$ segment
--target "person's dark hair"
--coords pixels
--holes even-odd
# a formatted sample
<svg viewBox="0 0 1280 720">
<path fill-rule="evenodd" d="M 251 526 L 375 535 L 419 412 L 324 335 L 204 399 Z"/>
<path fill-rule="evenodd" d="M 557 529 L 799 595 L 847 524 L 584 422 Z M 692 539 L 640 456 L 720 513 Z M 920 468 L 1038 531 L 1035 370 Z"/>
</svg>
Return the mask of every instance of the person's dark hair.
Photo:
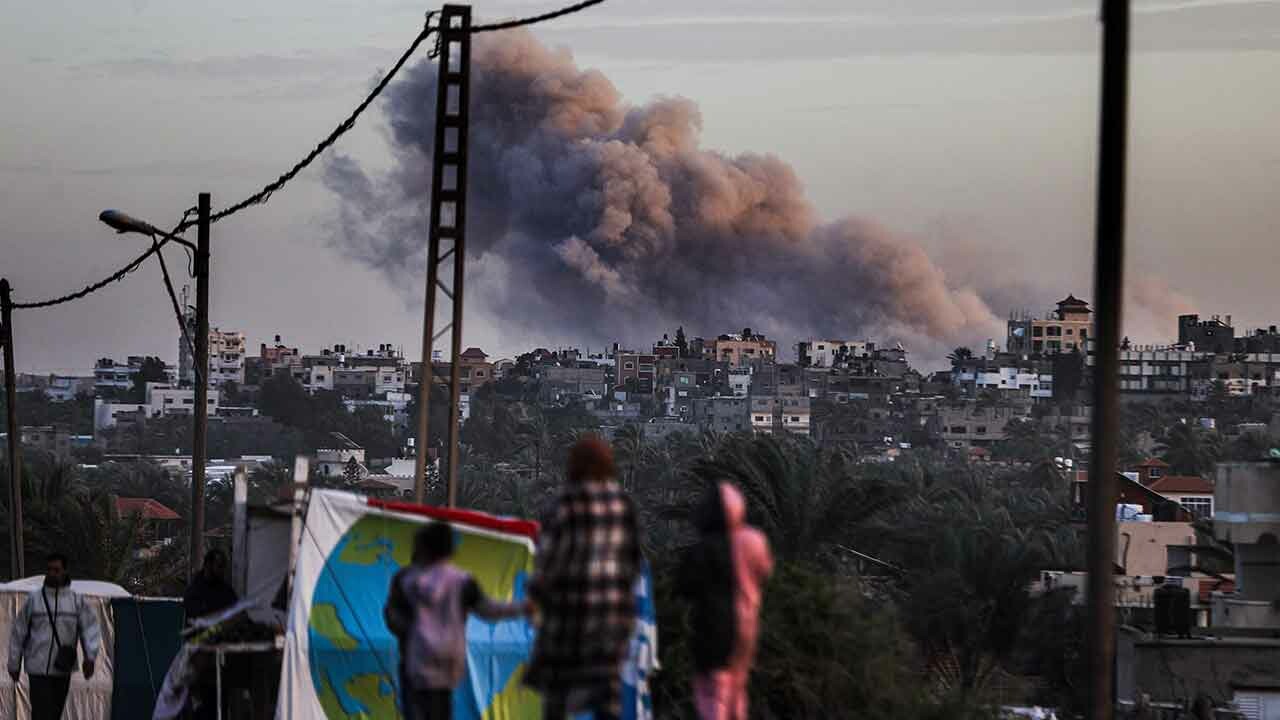
<svg viewBox="0 0 1280 720">
<path fill-rule="evenodd" d="M 567 462 L 566 474 L 570 483 L 578 483 L 593 479 L 602 479 L 615 477 L 616 472 L 612 447 L 598 436 L 592 435 L 585 435 L 570 449 Z"/>
<path fill-rule="evenodd" d="M 46 559 L 45 560 L 46 564 L 54 562 L 60 562 L 63 568 L 66 569 L 70 566 L 66 555 L 60 552 L 53 552 L 46 555 Z"/>
<path fill-rule="evenodd" d="M 430 563 L 452 556 L 454 549 L 454 536 L 452 526 L 446 522 L 432 522 L 417 531 L 415 535 L 413 556 L 416 562 Z"/>
<path fill-rule="evenodd" d="M 727 667 L 736 639 L 736 578 L 725 510 L 719 484 L 710 483 L 703 500 L 695 510 L 692 520 L 700 535 L 699 540 L 687 551 L 682 568 L 682 585 L 688 593 L 692 608 L 692 625 L 698 635 L 693 645 L 694 665 L 701 672 Z"/>
</svg>

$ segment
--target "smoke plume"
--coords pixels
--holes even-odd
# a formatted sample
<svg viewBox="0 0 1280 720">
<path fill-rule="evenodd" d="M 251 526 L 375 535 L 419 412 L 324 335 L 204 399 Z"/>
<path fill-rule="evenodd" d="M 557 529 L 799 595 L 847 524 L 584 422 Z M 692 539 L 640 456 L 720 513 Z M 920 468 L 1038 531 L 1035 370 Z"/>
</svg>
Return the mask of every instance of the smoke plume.
<svg viewBox="0 0 1280 720">
<path fill-rule="evenodd" d="M 861 218 L 821 224 L 792 167 L 771 154 L 728 155 L 699 148 L 701 118 L 696 104 L 683 98 L 660 98 L 643 105 L 627 105 L 610 81 L 598 71 L 579 69 L 568 52 L 548 49 L 525 32 L 475 37 L 472 62 L 468 250 L 489 280 L 467 285 L 469 299 L 483 294 L 495 322 L 510 328 L 539 327 L 548 338 L 645 342 L 678 324 L 709 334 L 749 327 L 791 340 L 807 335 L 844 336 L 874 335 L 933 348 L 1002 337 L 1001 324 L 975 290 L 954 286 L 917 243 Z M 326 183 L 340 197 L 338 245 L 345 253 L 379 270 L 409 293 L 421 293 L 433 133 L 436 67 L 423 62 L 389 89 L 385 106 L 396 163 L 386 173 L 370 174 L 349 158 L 337 158 L 327 168 Z"/>
</svg>

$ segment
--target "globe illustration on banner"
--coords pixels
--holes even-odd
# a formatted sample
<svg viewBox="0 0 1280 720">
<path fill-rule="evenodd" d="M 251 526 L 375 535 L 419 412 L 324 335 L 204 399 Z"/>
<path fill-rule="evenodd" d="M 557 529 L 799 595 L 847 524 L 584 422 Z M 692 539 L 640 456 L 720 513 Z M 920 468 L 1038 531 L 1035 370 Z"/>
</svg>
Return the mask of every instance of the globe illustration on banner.
<svg viewBox="0 0 1280 720">
<path fill-rule="evenodd" d="M 313 685 L 327 720 L 346 720 L 350 718 L 395 718 L 403 716 L 399 706 L 398 647 L 381 617 L 391 577 L 411 558 L 414 535 L 422 523 L 371 514 L 356 521 L 333 548 L 315 585 L 308 628 L 309 663 Z M 496 717 L 536 717 L 539 713 L 537 696 L 522 686 L 523 664 L 532 641 L 532 629 L 523 619 L 491 623 L 472 618 L 467 628 L 469 666 L 485 668 L 486 672 L 470 672 L 455 694 L 454 717 L 463 720 L 489 720 Z M 526 546 L 518 542 L 460 529 L 456 531 L 454 564 L 471 573 L 488 596 L 501 600 L 522 600 L 526 575 L 532 568 L 532 557 Z"/>
</svg>

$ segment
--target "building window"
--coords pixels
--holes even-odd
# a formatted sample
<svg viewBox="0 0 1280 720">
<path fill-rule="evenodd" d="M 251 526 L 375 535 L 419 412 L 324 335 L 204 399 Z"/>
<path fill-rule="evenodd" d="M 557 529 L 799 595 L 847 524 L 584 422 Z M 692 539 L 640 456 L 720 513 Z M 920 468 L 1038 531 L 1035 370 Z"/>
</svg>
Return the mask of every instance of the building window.
<svg viewBox="0 0 1280 720">
<path fill-rule="evenodd" d="M 1186 509 L 1198 517 L 1203 518 L 1210 518 L 1213 514 L 1213 497 L 1182 497 L 1179 502 Z"/>
</svg>

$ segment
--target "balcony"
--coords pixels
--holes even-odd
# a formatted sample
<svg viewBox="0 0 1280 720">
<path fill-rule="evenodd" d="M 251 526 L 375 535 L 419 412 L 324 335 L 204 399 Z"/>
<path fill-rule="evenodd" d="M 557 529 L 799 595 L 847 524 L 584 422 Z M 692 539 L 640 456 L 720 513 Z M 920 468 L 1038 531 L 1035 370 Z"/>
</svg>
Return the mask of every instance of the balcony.
<svg viewBox="0 0 1280 720">
<path fill-rule="evenodd" d="M 1216 628 L 1267 629 L 1280 629 L 1280 611 L 1274 601 L 1247 600 L 1237 597 L 1235 593 L 1213 592 L 1211 598 L 1211 625 Z"/>
</svg>

